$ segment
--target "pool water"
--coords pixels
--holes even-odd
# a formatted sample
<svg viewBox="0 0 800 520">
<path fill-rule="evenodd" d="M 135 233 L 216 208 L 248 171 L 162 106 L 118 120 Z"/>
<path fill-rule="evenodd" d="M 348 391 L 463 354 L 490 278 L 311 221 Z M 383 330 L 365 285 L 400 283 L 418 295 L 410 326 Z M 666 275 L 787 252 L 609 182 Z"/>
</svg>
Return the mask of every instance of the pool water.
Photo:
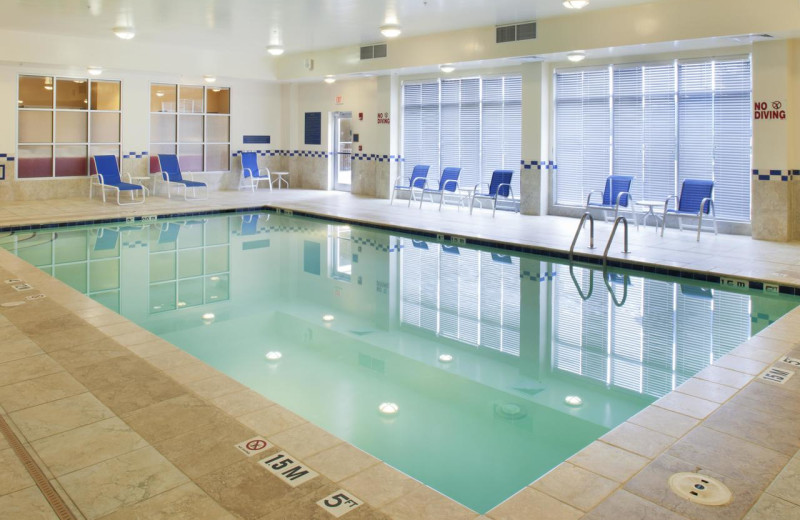
<svg viewBox="0 0 800 520">
<path fill-rule="evenodd" d="M 361 227 L 272 213 L 254 213 L 117 225 L 29 231 L 0 235 L 0 245 L 288 409 L 481 514 L 486 512 L 798 305 L 796 298 L 757 291 L 726 291 L 714 284 L 622 271 L 564 265 L 546 257 L 453 245 Z M 389 402 L 396 413 L 382 413 L 378 408 Z"/>
</svg>

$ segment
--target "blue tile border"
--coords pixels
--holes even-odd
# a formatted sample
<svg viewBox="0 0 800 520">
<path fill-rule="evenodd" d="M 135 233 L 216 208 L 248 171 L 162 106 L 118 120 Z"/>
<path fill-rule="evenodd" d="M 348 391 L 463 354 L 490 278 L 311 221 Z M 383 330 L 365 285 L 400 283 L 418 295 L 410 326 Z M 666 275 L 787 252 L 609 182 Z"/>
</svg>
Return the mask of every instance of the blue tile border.
<svg viewBox="0 0 800 520">
<path fill-rule="evenodd" d="M 541 170 L 557 170 L 557 166 L 555 161 L 545 161 L 531 160 L 529 161 L 523 160 L 520 161 L 521 170 L 530 170 L 534 169 Z"/>
<path fill-rule="evenodd" d="M 752 175 L 754 179 L 761 181 L 780 181 L 785 182 L 792 181 L 796 178 L 800 179 L 800 170 L 784 170 L 774 169 L 766 170 L 752 169 Z"/>
</svg>

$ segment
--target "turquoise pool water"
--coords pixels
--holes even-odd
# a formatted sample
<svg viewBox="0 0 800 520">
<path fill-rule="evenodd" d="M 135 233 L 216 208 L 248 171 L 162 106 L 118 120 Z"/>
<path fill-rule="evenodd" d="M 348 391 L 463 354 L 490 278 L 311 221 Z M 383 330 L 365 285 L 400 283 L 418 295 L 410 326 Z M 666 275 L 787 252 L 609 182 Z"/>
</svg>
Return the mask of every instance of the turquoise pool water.
<svg viewBox="0 0 800 520">
<path fill-rule="evenodd" d="M 671 278 L 576 267 L 572 269 L 549 258 L 449 245 L 418 237 L 398 236 L 373 229 L 270 213 L 226 215 L 98 227 L 62 228 L 0 235 L 0 245 L 301 416 L 480 513 L 485 512 L 678 385 L 797 305 L 796 298 L 755 291 L 723 291 L 718 285 Z M 398 413 L 389 416 L 378 411 L 382 403 L 395 403 Z"/>
</svg>

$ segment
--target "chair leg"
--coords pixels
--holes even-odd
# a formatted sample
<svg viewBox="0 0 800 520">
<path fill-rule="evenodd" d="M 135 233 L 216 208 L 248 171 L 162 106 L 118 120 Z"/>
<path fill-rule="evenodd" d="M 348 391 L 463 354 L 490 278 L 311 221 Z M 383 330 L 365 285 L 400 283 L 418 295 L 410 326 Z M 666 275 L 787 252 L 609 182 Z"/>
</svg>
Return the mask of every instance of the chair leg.
<svg viewBox="0 0 800 520">
<path fill-rule="evenodd" d="M 702 208 L 698 215 L 697 234 L 697 236 L 696 241 L 699 242 L 702 223 L 702 217 L 703 213 Z"/>
<path fill-rule="evenodd" d="M 493 209 L 492 216 L 494 219 L 496 212 L 497 200 L 497 196 L 496 194 L 493 200 Z"/>
<path fill-rule="evenodd" d="M 393 189 L 390 198 L 390 205 L 392 205 L 395 198 L 396 190 L 397 189 Z"/>
<path fill-rule="evenodd" d="M 474 207 L 475 197 L 475 192 L 473 192 L 473 194 L 471 198 L 470 207 L 470 215 L 472 215 Z"/>
</svg>

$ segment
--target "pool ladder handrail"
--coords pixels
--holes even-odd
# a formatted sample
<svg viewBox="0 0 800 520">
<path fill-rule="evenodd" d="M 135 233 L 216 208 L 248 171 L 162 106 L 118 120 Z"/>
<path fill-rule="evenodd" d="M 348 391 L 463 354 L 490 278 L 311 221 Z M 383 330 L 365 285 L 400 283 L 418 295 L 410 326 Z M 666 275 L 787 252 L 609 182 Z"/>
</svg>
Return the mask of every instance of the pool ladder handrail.
<svg viewBox="0 0 800 520">
<path fill-rule="evenodd" d="M 589 249 L 594 249 L 594 219 L 590 212 L 586 211 L 582 216 L 580 220 L 571 245 L 569 252 L 569 260 L 571 264 L 573 260 L 574 248 L 576 244 L 578 238 L 585 224 L 586 219 L 588 218 L 590 223 L 590 238 Z"/>
<path fill-rule="evenodd" d="M 570 261 L 569 268 L 570 275 L 575 286 L 580 296 L 583 301 L 587 301 L 591 296 L 593 291 L 593 287 L 594 271 L 591 269 L 589 269 L 590 274 L 589 277 L 589 286 L 588 293 L 584 294 L 582 288 L 577 279 L 574 273 L 573 267 L 575 266 Z"/>
<path fill-rule="evenodd" d="M 622 253 L 626 254 L 630 252 L 628 249 L 628 224 L 627 219 L 623 216 L 618 216 L 615 220 L 606 246 L 602 257 L 603 261 L 603 267 L 605 271 L 607 265 L 608 255 L 609 250 L 615 236 L 616 231 L 621 220 L 623 222 L 624 232 L 624 248 Z"/>
</svg>

